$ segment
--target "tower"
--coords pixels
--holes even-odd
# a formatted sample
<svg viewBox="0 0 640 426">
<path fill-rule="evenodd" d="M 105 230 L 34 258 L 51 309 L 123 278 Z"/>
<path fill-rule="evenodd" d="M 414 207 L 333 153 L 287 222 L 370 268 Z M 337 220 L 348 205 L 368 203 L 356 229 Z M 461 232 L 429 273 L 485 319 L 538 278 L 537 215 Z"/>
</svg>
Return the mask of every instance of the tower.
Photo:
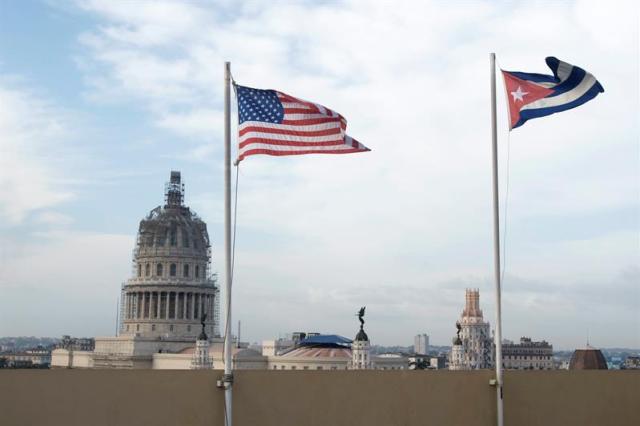
<svg viewBox="0 0 640 426">
<path fill-rule="evenodd" d="M 360 329 L 351 345 L 352 358 L 349 364 L 349 369 L 357 370 L 366 369 L 371 369 L 372 365 L 370 355 L 370 341 L 365 331 L 363 330 L 364 320 L 363 320 L 365 308 L 363 307 L 359 312 L 358 316 L 361 323 L 360 325 Z"/>
<path fill-rule="evenodd" d="M 467 289 L 465 295 L 465 307 L 457 324 L 458 328 L 458 333 L 453 345 L 450 363 L 450 369 L 483 369 L 492 367 L 494 360 L 493 340 L 490 333 L 490 324 L 484 321 L 482 312 L 479 302 L 480 298 L 478 289 Z"/>
<path fill-rule="evenodd" d="M 214 276 L 210 271 L 210 244 L 206 224 L 184 204 L 184 184 L 179 171 L 171 171 L 169 181 L 165 185 L 165 203 L 151 211 L 140 223 L 133 258 L 133 275 L 123 287 L 123 302 L 121 334 L 138 337 L 193 341 L 197 335 L 200 317 L 204 312 L 208 315 L 207 331 L 216 338 L 217 326 L 214 322 L 217 316 L 218 290 Z"/>
<path fill-rule="evenodd" d="M 196 341 L 196 345 L 191 362 L 191 369 L 211 369 L 213 365 L 211 360 L 209 357 L 209 341 L 205 331 L 205 322 L 206 314 L 204 314 L 201 321 L 202 326 L 202 330 L 198 337 Z"/>
</svg>

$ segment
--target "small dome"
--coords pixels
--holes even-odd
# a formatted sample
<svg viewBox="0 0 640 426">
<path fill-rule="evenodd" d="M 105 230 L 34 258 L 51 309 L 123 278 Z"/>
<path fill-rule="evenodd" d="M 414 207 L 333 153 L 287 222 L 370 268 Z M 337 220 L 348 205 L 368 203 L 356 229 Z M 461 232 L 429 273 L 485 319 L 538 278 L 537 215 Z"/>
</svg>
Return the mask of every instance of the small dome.
<svg viewBox="0 0 640 426">
<path fill-rule="evenodd" d="M 604 370 L 608 369 L 605 357 L 600 350 L 589 346 L 586 347 L 588 348 L 575 350 L 571 358 L 569 365 L 569 370 L 591 370 L 593 369 Z"/>
<path fill-rule="evenodd" d="M 364 331 L 362 327 L 361 327 L 354 340 L 355 341 L 369 341 L 369 339 L 367 335 Z"/>
</svg>

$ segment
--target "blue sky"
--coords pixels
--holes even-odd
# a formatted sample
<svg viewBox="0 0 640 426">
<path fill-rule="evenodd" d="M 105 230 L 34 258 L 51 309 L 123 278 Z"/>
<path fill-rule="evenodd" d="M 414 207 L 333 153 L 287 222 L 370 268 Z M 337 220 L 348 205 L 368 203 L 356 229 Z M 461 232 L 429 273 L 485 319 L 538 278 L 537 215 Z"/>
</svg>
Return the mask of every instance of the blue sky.
<svg viewBox="0 0 640 426">
<path fill-rule="evenodd" d="M 241 165 L 235 317 L 243 321 L 243 337 L 255 341 L 302 329 L 350 335 L 358 329 L 352 313 L 367 304 L 369 333 L 375 344 L 410 344 L 413 334 L 427 332 L 435 344 L 449 343 L 468 287 L 479 287 L 486 318 L 494 324 L 491 245 L 488 53 L 494 50 L 503 69 L 548 73 L 543 57 L 553 55 L 589 70 L 602 82 L 606 93 L 580 108 L 527 123 L 507 137 L 503 93 L 499 93 L 501 188 L 505 194 L 507 145 L 510 153 L 506 279 L 504 285 L 504 336 L 514 340 L 525 334 L 566 349 L 583 345 L 588 331 L 594 346 L 640 346 L 640 274 L 639 261 L 640 175 L 638 135 L 638 8 L 628 2 L 612 7 L 595 2 L 493 2 L 303 3 L 37 1 L 0 3 L 0 195 L 4 201 L 0 207 L 0 335 L 107 335 L 112 333 L 119 286 L 131 273 L 131 253 L 139 219 L 162 202 L 163 185 L 171 169 L 183 171 L 187 203 L 207 221 L 213 245 L 214 268 L 222 272 L 222 63 L 229 59 L 237 82 L 255 87 L 274 88 L 327 105 L 347 117 L 351 134 L 373 150 L 363 155 L 292 158 L 250 158 Z"/>
</svg>

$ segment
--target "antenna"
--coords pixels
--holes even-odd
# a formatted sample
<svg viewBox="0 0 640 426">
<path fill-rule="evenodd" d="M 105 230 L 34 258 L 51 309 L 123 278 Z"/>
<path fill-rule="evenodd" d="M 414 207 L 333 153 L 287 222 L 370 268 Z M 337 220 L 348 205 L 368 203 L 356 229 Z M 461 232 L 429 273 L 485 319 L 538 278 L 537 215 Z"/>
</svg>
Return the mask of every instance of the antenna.
<svg viewBox="0 0 640 426">
<path fill-rule="evenodd" d="M 118 337 L 119 320 L 120 306 L 120 297 L 117 298 L 116 308 L 116 312 L 115 331 L 115 336 Z"/>
<path fill-rule="evenodd" d="M 238 324 L 237 342 L 237 348 L 240 348 L 241 329 L 241 322 L 239 319 Z"/>
</svg>

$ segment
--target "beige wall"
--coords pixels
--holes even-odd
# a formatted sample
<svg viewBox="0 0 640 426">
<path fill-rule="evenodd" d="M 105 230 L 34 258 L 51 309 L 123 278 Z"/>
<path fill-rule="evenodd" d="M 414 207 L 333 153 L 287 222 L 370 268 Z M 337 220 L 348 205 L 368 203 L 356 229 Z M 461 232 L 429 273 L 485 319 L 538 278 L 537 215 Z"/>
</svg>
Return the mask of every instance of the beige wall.
<svg viewBox="0 0 640 426">
<path fill-rule="evenodd" d="M 472 425 L 476 426 L 495 425 L 495 388 L 488 385 L 492 371 L 237 371 L 235 375 L 234 400 L 235 426 L 344 425 L 355 426 Z M 88 425 L 140 425 L 223 426 L 223 392 L 215 388 L 215 379 L 220 375 L 218 371 L 91 370 L 22 370 L 0 370 L 0 425 L 17 426 L 39 424 L 73 426 Z M 601 425 L 634 426 L 640 424 L 640 412 L 637 401 L 640 394 L 640 371 L 506 371 L 505 376 L 505 422 L 506 426 Z"/>
</svg>

